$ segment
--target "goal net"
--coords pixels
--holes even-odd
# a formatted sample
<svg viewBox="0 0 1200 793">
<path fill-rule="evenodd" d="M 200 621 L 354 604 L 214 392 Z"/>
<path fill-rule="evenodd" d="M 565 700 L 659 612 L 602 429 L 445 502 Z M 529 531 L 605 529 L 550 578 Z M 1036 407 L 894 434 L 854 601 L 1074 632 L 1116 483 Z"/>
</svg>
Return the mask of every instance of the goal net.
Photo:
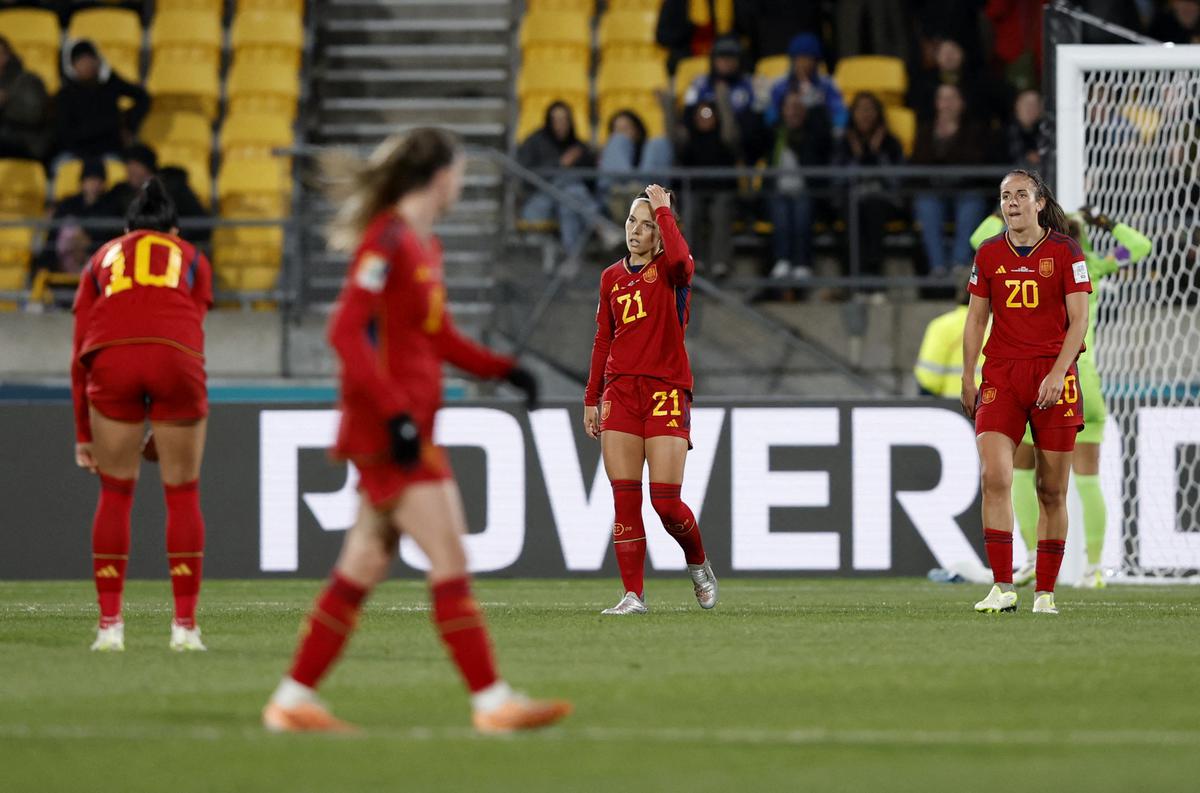
<svg viewBox="0 0 1200 793">
<path fill-rule="evenodd" d="M 1173 580 L 1196 576 L 1200 566 L 1200 46 L 1059 46 L 1056 65 L 1058 196 L 1067 212 L 1087 204 L 1147 235 L 1154 243 L 1150 255 L 1100 282 L 1094 354 L 1109 415 L 1102 452 L 1101 480 L 1109 507 L 1104 562 L 1119 578 Z M 1095 250 L 1102 255 L 1115 251 L 1119 244 L 1106 232 L 1088 230 Z"/>
</svg>

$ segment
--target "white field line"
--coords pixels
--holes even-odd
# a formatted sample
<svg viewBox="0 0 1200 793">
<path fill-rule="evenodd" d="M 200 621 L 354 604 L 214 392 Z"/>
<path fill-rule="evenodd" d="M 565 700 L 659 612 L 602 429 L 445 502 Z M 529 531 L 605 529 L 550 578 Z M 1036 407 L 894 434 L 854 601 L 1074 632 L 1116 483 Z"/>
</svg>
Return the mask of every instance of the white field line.
<svg viewBox="0 0 1200 793">
<path fill-rule="evenodd" d="M 836 729 L 822 728 L 772 729 L 740 728 L 670 728 L 574 727 L 566 726 L 520 736 L 524 740 L 538 739 L 566 743 L 648 743 L 707 746 L 911 746 L 934 747 L 1001 746 L 1040 747 L 1152 747 L 1159 746 L 1200 748 L 1200 731 L 1176 730 L 980 730 L 946 731 L 883 729 Z M 144 728 L 122 725 L 105 726 L 0 724 L 0 736 L 6 739 L 101 740 L 124 739 L 130 740 L 179 739 L 202 741 L 237 740 L 289 740 L 287 736 L 273 736 L 258 728 L 230 728 L 210 726 L 162 725 Z M 413 727 L 405 728 L 373 728 L 352 736 L 320 736 L 330 740 L 380 739 L 413 742 L 502 740 L 506 739 L 480 735 L 468 727 Z"/>
</svg>

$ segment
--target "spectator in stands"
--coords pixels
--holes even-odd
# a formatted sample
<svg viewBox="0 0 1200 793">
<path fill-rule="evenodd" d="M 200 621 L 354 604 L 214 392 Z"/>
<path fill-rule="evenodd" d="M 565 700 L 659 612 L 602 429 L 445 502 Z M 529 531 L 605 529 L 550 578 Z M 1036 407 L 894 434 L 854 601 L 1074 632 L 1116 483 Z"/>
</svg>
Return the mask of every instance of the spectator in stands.
<svg viewBox="0 0 1200 793">
<path fill-rule="evenodd" d="M 836 31 L 837 35 L 837 55 L 842 58 L 866 54 L 890 55 L 902 59 L 906 59 L 909 41 L 908 12 L 907 3 L 897 0 L 840 0 L 837 4 Z"/>
<path fill-rule="evenodd" d="M 656 173 L 673 166 L 673 151 L 670 141 L 664 136 L 648 137 L 644 121 L 631 109 L 622 109 L 609 120 L 608 140 L 601 152 L 598 167 L 602 174 L 606 172 L 622 175 L 617 177 L 601 176 L 598 180 L 598 198 L 610 208 L 610 216 L 620 220 L 628 209 L 629 195 L 639 193 L 646 184 L 662 182 L 662 177 Z M 668 95 L 663 100 L 671 103 L 674 99 Z M 633 172 L 638 172 L 638 178 L 632 178 Z"/>
<path fill-rule="evenodd" d="M 734 0 L 703 0 L 699 3 L 692 0 L 663 0 L 656 28 L 656 41 L 669 51 L 668 67 L 673 74 L 676 64 L 683 58 L 708 54 L 717 36 L 728 34 L 733 28 Z"/>
<path fill-rule="evenodd" d="M 1035 88 L 1040 84 L 1042 49 L 1042 13 L 1044 0 L 988 0 L 984 12 L 994 28 L 994 55 L 1003 67 L 1005 81 L 1017 91 Z"/>
<path fill-rule="evenodd" d="M 1200 44 L 1200 0 L 1171 0 L 1166 8 L 1160 9 L 1150 26 L 1149 36 L 1163 42 L 1169 42 L 1181 44 Z"/>
<path fill-rule="evenodd" d="M 966 61 L 964 48 L 958 41 L 948 38 L 938 41 L 934 46 L 934 62 L 930 67 L 919 70 L 911 76 L 907 104 L 914 109 L 920 121 L 930 121 L 935 116 L 935 98 L 939 87 L 944 84 L 956 85 L 969 105 L 963 110 L 970 119 L 988 124 L 997 113 L 992 90 L 981 70 L 969 65 Z"/>
<path fill-rule="evenodd" d="M 788 53 L 792 60 L 792 72 L 776 82 L 771 91 L 770 102 L 765 115 L 766 124 L 773 127 L 778 123 L 784 97 L 789 93 L 798 92 L 802 100 L 809 107 L 820 105 L 824 106 L 833 127 L 840 130 L 846 125 L 847 113 L 841 92 L 831 78 L 819 73 L 818 66 L 822 56 L 820 40 L 813 33 L 801 33 L 792 39 L 788 48 Z"/>
<path fill-rule="evenodd" d="M 520 146 L 517 153 L 518 162 L 528 169 L 560 168 L 564 169 L 594 167 L 595 159 L 589 148 L 577 136 L 570 108 L 565 102 L 557 101 L 548 106 L 543 127 L 529 136 Z M 522 211 L 523 221 L 541 223 L 557 221 L 561 242 L 567 251 L 573 253 L 583 236 L 585 225 L 584 216 L 546 192 L 538 191 L 528 198 Z M 561 173 L 549 179 L 560 189 L 579 198 L 581 202 L 592 204 L 592 199 L 584 180 L 566 173 Z"/>
<path fill-rule="evenodd" d="M 55 265 L 56 259 L 61 266 L 63 246 L 69 253 L 74 251 L 81 237 L 77 232 L 72 232 L 72 238 L 64 242 L 61 237 L 67 232 L 68 225 L 76 227 L 88 241 L 95 240 L 99 243 L 119 235 L 123 228 L 123 207 L 112 193 L 107 192 L 105 163 L 98 158 L 89 158 L 83 162 L 80 183 L 80 192 L 65 198 L 54 208 L 51 219 L 62 223 L 51 228 L 40 262 L 41 266 L 64 273 L 72 271 Z M 88 247 L 88 253 L 95 249 Z"/>
<path fill-rule="evenodd" d="M 1040 134 L 1040 126 L 1042 121 L 1043 107 L 1040 92 L 1030 89 L 1019 93 L 1014 103 L 1013 120 L 1008 124 L 1006 137 L 1008 161 L 1018 167 L 1037 170 L 1041 163 L 1039 150 Z"/>
<path fill-rule="evenodd" d="M 983 44 L 980 29 L 980 18 L 986 0 L 911 0 L 908 4 L 914 25 L 918 47 L 918 59 L 920 67 L 926 67 L 933 63 L 936 46 L 941 40 L 948 39 L 958 42 L 963 48 L 968 65 L 974 69 L 983 66 L 990 57 Z"/>
<path fill-rule="evenodd" d="M 972 259 L 970 235 L 986 213 L 987 203 L 979 193 L 960 189 L 949 195 L 945 191 L 955 185 L 954 180 L 933 178 L 930 186 L 941 191 L 919 193 L 914 199 L 914 214 L 921 227 L 921 235 L 931 276 L 945 276 L 952 266 L 966 267 Z M 989 144 L 988 131 L 979 124 L 964 117 L 964 102 L 960 89 L 955 85 L 947 83 L 936 89 L 936 115 L 933 121 L 921 124 L 917 133 L 912 160 L 914 164 L 935 166 L 984 164 L 995 160 Z M 947 251 L 942 231 L 943 225 L 949 216 L 953 218 L 956 228 L 952 244 Z"/>
<path fill-rule="evenodd" d="M 16 54 L 6 37 L 0 36 L 0 157 L 44 159 L 49 152 L 49 138 L 47 125 L 49 104 L 47 92 L 41 79 L 35 74 L 25 69 L 21 60 Z"/>
<path fill-rule="evenodd" d="M 822 166 L 830 163 L 833 144 L 832 127 L 824 105 L 808 106 L 798 91 L 787 93 L 783 99 L 781 118 L 775 130 L 775 139 L 770 158 L 770 165 L 785 172 L 777 177 L 776 189 L 768 198 L 773 229 L 772 250 L 775 262 L 769 275 L 775 279 L 803 279 L 812 276 L 811 255 L 813 212 L 813 200 L 809 191 L 810 181 L 795 171 L 805 166 Z"/>
<path fill-rule="evenodd" d="M 85 264 L 94 251 L 93 239 L 79 222 L 69 220 L 58 230 L 54 250 L 55 261 L 52 271 L 60 273 L 76 275 L 81 273 Z"/>
<path fill-rule="evenodd" d="M 690 179 L 689 205 L 683 208 L 695 231 L 700 263 L 707 274 L 719 278 L 728 274 L 732 253 L 732 228 L 734 200 L 737 187 L 736 179 L 727 176 Z M 719 87 L 717 102 L 701 101 L 694 105 L 682 125 L 676 125 L 676 147 L 679 163 L 688 168 L 729 168 L 739 164 L 740 140 L 739 128 L 730 111 L 729 88 L 723 85 Z"/>
<path fill-rule="evenodd" d="M 178 216 L 181 220 L 208 218 L 209 214 L 190 187 L 186 170 L 176 167 L 165 167 L 160 170 L 156 153 L 145 144 L 135 144 L 125 149 L 122 156 L 127 172 L 126 181 L 114 187 L 111 194 L 118 206 L 121 216 L 141 190 L 154 176 L 158 176 L 176 208 Z M 211 235 L 211 228 L 186 229 L 189 240 L 196 244 L 202 244 L 208 241 Z"/>
<path fill-rule="evenodd" d="M 150 97 L 142 87 L 126 81 L 109 67 L 90 40 L 83 39 L 75 42 L 67 51 L 64 65 L 65 81 L 56 97 L 57 141 L 59 150 L 74 157 L 105 156 L 117 157 L 125 145 L 132 142 L 150 107 Z M 123 96 L 132 99 L 134 106 L 122 113 L 118 103 Z"/>
<path fill-rule="evenodd" d="M 735 0 L 735 32 L 748 42 L 750 62 L 756 63 L 763 58 L 787 53 L 794 37 L 801 33 L 819 35 L 825 26 L 824 3 L 807 0 Z"/>
<path fill-rule="evenodd" d="M 888 130 L 883 104 L 875 94 L 863 91 L 855 96 L 850 108 L 850 120 L 844 136 L 838 141 L 834 163 L 844 166 L 891 166 L 903 164 L 904 156 L 900 141 Z M 883 242 L 886 223 L 899 213 L 895 179 L 872 178 L 858 181 L 860 260 L 861 274 L 876 275 L 881 274 L 884 255 Z"/>
<path fill-rule="evenodd" d="M 717 39 L 712 50 L 710 73 L 696 78 L 684 95 L 685 119 L 692 119 L 699 103 L 718 103 L 718 90 L 725 89 L 728 95 L 728 109 L 739 128 L 740 145 L 748 160 L 754 161 L 764 148 L 765 136 L 761 117 L 755 107 L 755 95 L 752 80 L 742 67 L 742 47 L 735 36 L 724 36 Z"/>
</svg>

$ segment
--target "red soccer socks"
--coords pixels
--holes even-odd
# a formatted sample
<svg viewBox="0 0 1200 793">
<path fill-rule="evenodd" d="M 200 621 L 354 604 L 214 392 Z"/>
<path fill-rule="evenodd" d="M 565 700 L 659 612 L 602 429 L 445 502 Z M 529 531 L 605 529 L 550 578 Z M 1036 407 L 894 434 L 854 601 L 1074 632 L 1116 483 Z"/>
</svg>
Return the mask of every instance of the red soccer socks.
<svg viewBox="0 0 1200 793">
<path fill-rule="evenodd" d="M 467 575 L 431 584 L 432 617 L 441 638 L 471 693 L 477 693 L 497 682 L 498 678 L 490 640 L 482 613 L 471 592 L 470 581 Z"/>
<path fill-rule="evenodd" d="M 92 535 L 93 557 L 93 573 L 100 611 L 100 628 L 107 628 L 121 621 L 122 596 L 130 545 L 130 520 L 135 480 L 116 478 L 100 473 L 101 490 L 94 518 Z"/>
<path fill-rule="evenodd" d="M 177 485 L 164 485 L 167 514 L 166 541 L 168 563 L 175 603 L 175 623 L 189 629 L 195 628 L 195 614 L 202 573 L 205 528 L 199 502 L 198 481 L 193 481 Z"/>
<path fill-rule="evenodd" d="M 984 533 L 985 550 L 996 584 L 1012 584 L 1013 572 L 1012 568 L 1013 552 L 1012 548 L 1013 538 L 1012 533 L 1008 532 L 985 528 Z"/>
<path fill-rule="evenodd" d="M 642 482 L 631 480 L 612 480 L 615 511 L 615 518 L 613 528 L 613 539 L 614 549 L 624 589 L 643 597 L 646 550 L 646 538 L 641 510 L 642 498 Z"/>
<path fill-rule="evenodd" d="M 1037 543 L 1036 566 L 1036 582 L 1035 591 L 1038 593 L 1054 591 L 1063 558 L 1065 547 L 1065 540 L 1041 540 Z"/>
<path fill-rule="evenodd" d="M 677 542 L 683 550 L 687 564 L 692 565 L 699 565 L 704 563 L 706 557 L 699 529 L 694 516 L 689 507 L 680 500 L 681 485 L 675 484 L 652 483 L 650 489 L 652 505 L 662 521 L 665 529 Z"/>
<path fill-rule="evenodd" d="M 290 675 L 293 680 L 313 689 L 338 657 L 355 626 L 362 603 L 367 594 L 367 590 L 343 577 L 335 571 L 327 586 L 318 598 L 308 619 L 307 628 L 296 653 Z"/>
</svg>

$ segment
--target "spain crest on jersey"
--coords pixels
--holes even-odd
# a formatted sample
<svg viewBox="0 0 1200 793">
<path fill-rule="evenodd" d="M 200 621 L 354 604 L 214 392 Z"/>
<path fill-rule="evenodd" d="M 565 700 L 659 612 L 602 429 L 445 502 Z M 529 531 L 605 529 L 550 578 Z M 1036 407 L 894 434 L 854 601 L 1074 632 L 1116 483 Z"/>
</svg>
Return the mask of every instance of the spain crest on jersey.
<svg viewBox="0 0 1200 793">
<path fill-rule="evenodd" d="M 657 266 L 651 263 L 642 273 L 643 279 L 645 283 L 653 283 L 658 279 Z"/>
<path fill-rule="evenodd" d="M 1054 262 L 1053 258 L 1042 258 L 1039 262 L 1039 275 L 1046 277 L 1053 275 L 1054 269 Z"/>
</svg>

